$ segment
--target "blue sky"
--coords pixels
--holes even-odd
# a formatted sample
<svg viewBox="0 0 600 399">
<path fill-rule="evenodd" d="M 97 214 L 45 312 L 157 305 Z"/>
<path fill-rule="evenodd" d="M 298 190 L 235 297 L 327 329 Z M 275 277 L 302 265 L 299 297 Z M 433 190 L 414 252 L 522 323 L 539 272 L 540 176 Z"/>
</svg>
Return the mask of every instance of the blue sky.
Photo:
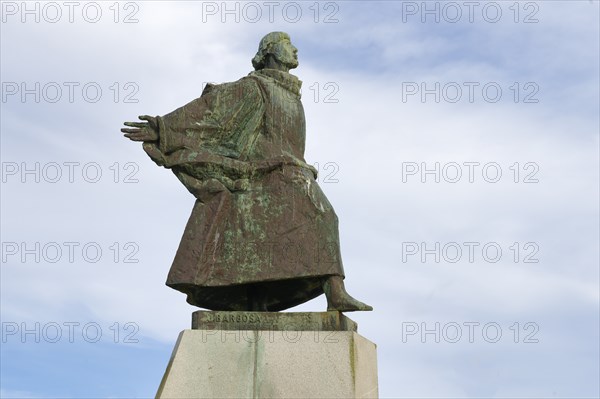
<svg viewBox="0 0 600 399">
<path fill-rule="evenodd" d="M 339 216 L 342 253 L 349 292 L 375 307 L 375 312 L 350 314 L 361 334 L 377 344 L 380 397 L 562 398 L 599 396 L 599 66 L 599 2 L 587 1 L 476 2 L 472 22 L 464 2 L 427 2 L 426 7 L 440 9 L 439 23 L 422 9 L 424 2 L 320 2 L 316 19 L 314 2 L 278 3 L 271 23 L 264 2 L 238 3 L 239 15 L 223 13 L 221 2 L 121 2 L 118 17 L 111 3 L 77 3 L 70 23 L 67 6 L 58 2 L 61 18 L 45 3 L 27 3 L 40 14 L 23 14 L 22 2 L 2 2 L 1 69 L 2 244 L 0 396 L 8 398 L 153 397 L 179 332 L 189 327 L 192 310 L 183 295 L 163 285 L 194 200 L 170 172 L 156 167 L 139 146 L 120 137 L 122 122 L 142 114 L 163 115 L 199 96 L 205 82 L 235 81 L 248 73 L 260 38 L 269 31 L 287 31 L 299 51 L 300 67 L 292 72 L 304 82 L 302 93 L 307 121 L 306 161 L 319 165 L 321 186 Z M 322 297 L 291 310 L 323 311 L 327 305 Z M 263 18 L 252 23 L 252 8 L 258 5 Z M 297 21 L 283 11 L 303 10 Z M 91 24 L 96 8 L 101 10 L 99 21 Z M 450 23 L 458 8 L 463 17 Z M 123 23 L 127 15 L 138 22 Z M 22 99 L 22 88 L 32 91 Z"/>
</svg>

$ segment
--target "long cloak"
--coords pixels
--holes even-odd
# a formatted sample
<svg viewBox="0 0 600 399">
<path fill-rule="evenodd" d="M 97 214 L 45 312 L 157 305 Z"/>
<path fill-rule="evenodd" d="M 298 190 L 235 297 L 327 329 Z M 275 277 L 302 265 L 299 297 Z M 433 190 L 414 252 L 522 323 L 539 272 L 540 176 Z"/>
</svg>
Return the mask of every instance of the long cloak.
<svg viewBox="0 0 600 399">
<path fill-rule="evenodd" d="M 197 198 L 167 279 L 167 285 L 187 294 L 189 304 L 215 310 L 247 310 L 250 295 L 258 290 L 266 297 L 267 309 L 273 311 L 286 309 L 321 295 L 323 278 L 333 275 L 344 276 L 340 253 L 337 216 L 316 181 L 316 170 L 304 161 L 305 137 L 305 118 L 300 96 L 301 82 L 292 74 L 263 68 L 235 82 L 206 86 L 200 98 L 162 117 L 157 117 L 159 142 L 144 143 L 144 149 L 157 164 L 171 169 L 191 193 Z"/>
</svg>

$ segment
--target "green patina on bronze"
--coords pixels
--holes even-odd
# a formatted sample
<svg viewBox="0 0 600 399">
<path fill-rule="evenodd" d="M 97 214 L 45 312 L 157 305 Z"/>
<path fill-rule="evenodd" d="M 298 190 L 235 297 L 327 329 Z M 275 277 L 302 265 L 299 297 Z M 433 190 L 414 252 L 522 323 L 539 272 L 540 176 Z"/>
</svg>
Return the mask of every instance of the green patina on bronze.
<svg viewBox="0 0 600 399">
<path fill-rule="evenodd" d="M 216 85 L 208 84 L 200 97 L 166 115 L 154 117 L 141 116 L 146 122 L 125 122 L 136 129 L 122 129 L 131 140 L 144 142 L 142 147 L 156 164 L 171 169 L 196 200 L 167 279 L 167 285 L 185 293 L 190 304 L 214 310 L 246 310 L 277 311 L 300 304 L 326 292 L 330 310 L 371 310 L 368 306 L 356 301 L 345 292 L 342 281 L 344 274 L 339 248 L 338 219 L 331 205 L 316 182 L 317 171 L 304 160 L 306 124 L 300 96 L 301 80 L 287 72 L 298 65 L 296 50 L 285 33 L 273 32 L 263 38 L 253 64 L 256 70 L 238 81 Z"/>
</svg>

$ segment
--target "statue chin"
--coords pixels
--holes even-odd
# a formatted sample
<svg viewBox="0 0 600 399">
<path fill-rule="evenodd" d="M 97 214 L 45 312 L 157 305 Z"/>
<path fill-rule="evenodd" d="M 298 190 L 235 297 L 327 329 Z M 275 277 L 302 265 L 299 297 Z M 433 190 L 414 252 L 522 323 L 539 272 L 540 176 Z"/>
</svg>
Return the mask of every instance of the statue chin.
<svg viewBox="0 0 600 399">
<path fill-rule="evenodd" d="M 276 56 L 277 61 L 289 69 L 293 69 L 297 67 L 298 67 L 299 63 L 297 59 L 289 57 L 281 57 L 286 59 L 280 59 L 280 58 Z"/>
</svg>

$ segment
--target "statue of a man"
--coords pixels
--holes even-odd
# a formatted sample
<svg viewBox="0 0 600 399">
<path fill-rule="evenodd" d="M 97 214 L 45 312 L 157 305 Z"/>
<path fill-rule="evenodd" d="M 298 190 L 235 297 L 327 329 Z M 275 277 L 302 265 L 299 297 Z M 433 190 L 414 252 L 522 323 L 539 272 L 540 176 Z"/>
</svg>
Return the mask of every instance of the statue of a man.
<svg viewBox="0 0 600 399">
<path fill-rule="evenodd" d="M 252 61 L 255 71 L 235 82 L 216 85 L 208 84 L 199 98 L 163 117 L 139 116 L 145 122 L 125 122 L 126 128 L 121 129 L 130 140 L 143 142 L 143 148 L 155 163 L 171 170 L 195 197 L 196 201 L 168 276 L 167 285 L 186 294 L 189 304 L 213 310 L 279 311 L 302 303 L 325 293 L 329 310 L 345 311 L 372 310 L 369 306 L 351 297 L 345 290 L 343 281 L 344 275 L 339 249 L 338 222 L 335 212 L 316 182 L 317 171 L 305 162 L 305 119 L 300 97 L 301 81 L 288 71 L 298 66 L 297 49 L 291 44 L 289 34 L 272 31 L 261 40 L 257 54 Z"/>
</svg>

